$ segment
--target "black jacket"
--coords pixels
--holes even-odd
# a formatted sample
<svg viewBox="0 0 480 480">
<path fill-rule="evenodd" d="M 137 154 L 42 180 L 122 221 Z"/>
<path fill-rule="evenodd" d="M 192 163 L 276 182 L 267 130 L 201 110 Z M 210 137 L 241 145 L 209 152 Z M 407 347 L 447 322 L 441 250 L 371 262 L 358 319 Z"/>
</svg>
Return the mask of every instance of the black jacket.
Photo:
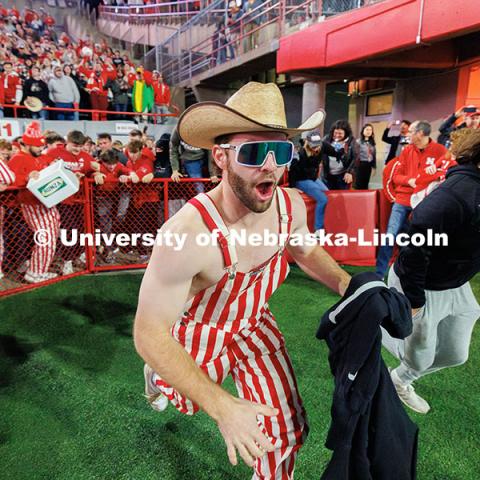
<svg viewBox="0 0 480 480">
<path fill-rule="evenodd" d="M 336 156 L 338 161 L 342 163 L 344 171 L 340 174 L 343 175 L 347 172 L 349 173 L 353 173 L 355 165 L 355 161 L 357 157 L 358 153 L 358 148 L 356 140 L 352 136 L 346 141 L 345 148 L 338 152 Z M 323 175 L 327 177 L 330 175 L 330 165 L 329 156 L 334 156 L 327 154 L 329 153 L 325 150 L 321 152 L 321 158 L 323 165 Z M 328 135 L 323 138 L 324 143 L 330 144 L 331 140 Z"/>
<path fill-rule="evenodd" d="M 408 234 L 420 233 L 426 235 L 429 228 L 434 233 L 448 234 L 448 246 L 431 247 L 427 246 L 416 247 L 412 245 L 402 248 L 394 268 L 401 281 L 402 288 L 415 309 L 425 304 L 425 290 L 445 290 L 459 287 L 471 279 L 480 269 L 480 169 L 471 164 L 451 168 L 447 174 L 446 181 L 423 200 L 413 211 Z"/>
<path fill-rule="evenodd" d="M 384 164 L 386 164 L 391 160 L 397 156 L 398 155 L 396 155 L 399 144 L 402 137 L 401 135 L 393 136 L 389 136 L 390 128 L 386 128 L 383 133 L 382 137 L 382 141 L 390 145 L 390 149 L 386 159 Z"/>
<path fill-rule="evenodd" d="M 333 450 L 333 455 L 321 480 L 410 480 L 416 478 L 416 460 L 418 429 L 404 411 L 381 356 L 381 324 L 394 338 L 404 338 L 412 332 L 411 309 L 406 297 L 393 288 L 388 289 L 374 272 L 365 272 L 354 276 L 343 298 L 323 315 L 317 337 L 326 341 L 330 351 L 329 358 L 330 367 L 336 381 L 331 410 L 332 420 L 326 443 L 327 448 Z"/>
<path fill-rule="evenodd" d="M 440 133 L 437 139 L 437 142 L 445 146 L 446 146 L 450 139 L 451 134 L 456 130 L 461 129 L 466 127 L 466 123 L 463 123 L 457 127 L 454 125 L 457 119 L 455 113 L 450 116 L 442 123 L 438 129 Z"/>
<path fill-rule="evenodd" d="M 50 102 L 49 97 L 49 92 L 48 85 L 42 80 L 36 80 L 31 77 L 25 80 L 23 88 L 23 92 L 22 105 L 27 97 L 35 97 L 41 100 L 44 105 L 48 106 Z"/>
<path fill-rule="evenodd" d="M 298 159 L 294 159 L 289 170 L 289 182 L 291 187 L 295 187 L 296 182 L 302 180 L 316 180 L 318 177 L 320 163 L 322 162 L 322 154 L 334 156 L 341 160 L 342 154 L 336 152 L 334 148 L 327 142 L 323 142 L 319 155 L 308 156 L 304 148 L 300 149 Z"/>
</svg>

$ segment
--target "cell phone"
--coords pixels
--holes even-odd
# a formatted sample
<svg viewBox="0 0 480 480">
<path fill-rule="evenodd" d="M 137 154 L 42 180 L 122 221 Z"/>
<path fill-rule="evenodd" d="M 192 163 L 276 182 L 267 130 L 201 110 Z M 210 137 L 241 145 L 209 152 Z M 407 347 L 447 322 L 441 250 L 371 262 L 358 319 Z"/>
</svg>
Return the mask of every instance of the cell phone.
<svg viewBox="0 0 480 480">
<path fill-rule="evenodd" d="M 473 106 L 471 107 L 466 107 L 462 110 L 466 113 L 472 113 L 477 111 L 477 107 Z"/>
<path fill-rule="evenodd" d="M 395 123 L 395 125 L 400 125 L 401 121 L 400 120 L 396 120 Z"/>
</svg>

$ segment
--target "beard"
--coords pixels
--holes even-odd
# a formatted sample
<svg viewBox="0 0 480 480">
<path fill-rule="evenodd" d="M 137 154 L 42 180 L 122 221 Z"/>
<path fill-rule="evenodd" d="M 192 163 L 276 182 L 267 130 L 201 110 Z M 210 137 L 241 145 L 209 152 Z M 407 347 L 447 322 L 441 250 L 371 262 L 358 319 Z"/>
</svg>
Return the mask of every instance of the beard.
<svg viewBox="0 0 480 480">
<path fill-rule="evenodd" d="M 272 195 L 267 201 L 263 201 L 256 199 L 254 191 L 257 183 L 247 181 L 233 171 L 230 162 L 227 163 L 228 182 L 236 196 L 242 203 L 242 204 L 255 213 L 262 213 L 268 209 L 273 201 L 274 195 Z M 273 192 L 274 194 L 277 184 L 275 177 L 269 176 L 262 181 L 265 182 L 273 182 Z"/>
<path fill-rule="evenodd" d="M 42 151 L 41 150 L 37 150 L 30 147 L 28 149 L 30 155 L 34 157 L 39 157 L 42 153 Z"/>
</svg>

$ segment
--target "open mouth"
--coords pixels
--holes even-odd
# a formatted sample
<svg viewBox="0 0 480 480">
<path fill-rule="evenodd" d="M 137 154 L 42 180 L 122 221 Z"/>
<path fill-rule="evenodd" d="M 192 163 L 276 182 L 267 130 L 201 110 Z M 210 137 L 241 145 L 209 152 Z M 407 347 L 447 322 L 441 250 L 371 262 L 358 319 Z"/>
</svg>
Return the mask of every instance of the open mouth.
<svg viewBox="0 0 480 480">
<path fill-rule="evenodd" d="M 272 181 L 265 181 L 267 182 L 263 182 L 256 185 L 255 189 L 257 193 L 261 200 L 267 200 L 271 198 L 273 194 L 275 186 L 275 183 Z"/>
</svg>

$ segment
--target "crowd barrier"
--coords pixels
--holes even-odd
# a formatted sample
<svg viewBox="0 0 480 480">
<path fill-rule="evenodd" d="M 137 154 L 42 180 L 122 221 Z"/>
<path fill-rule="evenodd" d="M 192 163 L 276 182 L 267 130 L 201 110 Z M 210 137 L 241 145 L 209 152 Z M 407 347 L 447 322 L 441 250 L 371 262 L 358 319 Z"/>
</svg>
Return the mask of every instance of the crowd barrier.
<svg viewBox="0 0 480 480">
<path fill-rule="evenodd" d="M 107 117 L 120 118 L 133 120 L 137 117 L 146 121 L 154 123 L 162 123 L 167 119 L 171 117 L 179 117 L 180 111 L 176 105 L 171 105 L 173 112 L 167 113 L 150 113 L 128 112 L 122 112 L 111 110 L 85 109 L 76 107 L 74 108 L 62 108 L 45 106 L 36 114 L 39 116 L 41 111 L 53 112 L 53 116 L 58 116 L 58 114 L 62 114 L 62 121 L 66 113 L 76 114 L 80 115 L 80 113 L 90 115 L 93 121 L 102 121 L 107 120 Z M 0 109 L 5 109 L 13 114 L 7 117 L 16 119 L 20 116 L 18 111 L 28 113 L 32 117 L 32 113 L 25 105 L 9 104 L 0 104 Z"/>
<path fill-rule="evenodd" d="M 0 297 L 85 274 L 108 271 L 146 268 L 152 247 L 121 240 L 120 234 L 153 234 L 190 199 L 202 191 L 207 192 L 215 186 L 209 179 L 187 179 L 176 182 L 169 179 L 155 179 L 150 183 L 129 184 L 107 183 L 102 186 L 95 185 L 92 179 L 83 179 L 80 191 L 66 201 L 49 210 L 49 216 L 34 219 L 20 202 L 23 189 L 11 187 L 0 194 L 0 270 L 4 272 L 0 282 Z M 358 236 L 358 229 L 364 229 L 368 240 L 375 228 L 385 230 L 380 219 L 380 212 L 386 211 L 387 205 L 382 206 L 382 191 L 329 191 L 324 230 L 329 233 L 346 233 L 350 237 Z M 375 247 L 365 247 L 352 245 L 348 247 L 326 247 L 327 251 L 340 263 L 354 265 L 373 265 L 375 261 Z M 48 270 L 58 275 L 54 278 L 33 284 L 25 282 L 24 274 L 37 259 L 49 264 Z M 303 194 L 307 208 L 309 228 L 312 232 L 315 201 Z M 34 230 L 50 237 L 49 248 L 40 248 L 34 241 Z M 78 241 L 82 233 L 101 240 L 95 245 Z M 110 244 L 114 237 L 118 242 Z M 59 235 L 65 235 L 60 242 Z"/>
</svg>

